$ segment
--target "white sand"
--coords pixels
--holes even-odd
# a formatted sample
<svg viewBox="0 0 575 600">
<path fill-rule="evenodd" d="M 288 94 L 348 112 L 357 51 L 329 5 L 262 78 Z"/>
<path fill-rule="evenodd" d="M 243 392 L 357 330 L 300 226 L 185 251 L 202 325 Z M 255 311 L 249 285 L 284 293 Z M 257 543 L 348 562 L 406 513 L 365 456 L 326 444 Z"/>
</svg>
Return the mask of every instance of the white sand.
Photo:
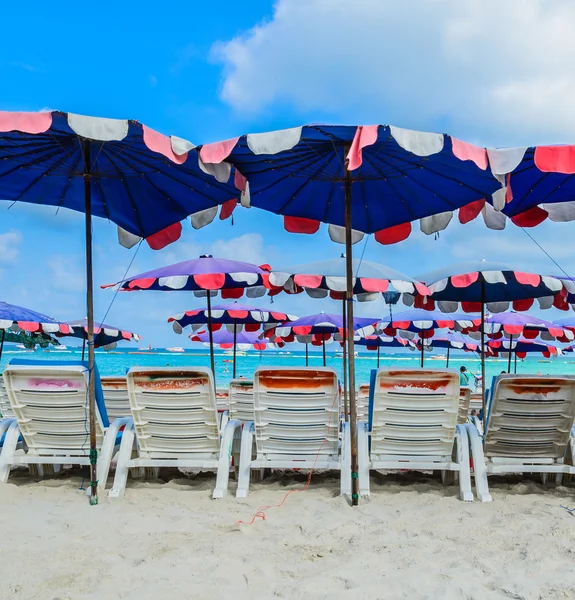
<svg viewBox="0 0 575 600">
<path fill-rule="evenodd" d="M 129 482 L 125 500 L 109 502 L 105 496 L 98 507 L 91 507 L 78 487 L 81 480 L 73 475 L 38 483 L 23 477 L 11 478 L 12 483 L 0 487 L 0 598 L 56 600 L 93 598 L 110 599 L 175 599 L 346 598 L 538 599 L 575 598 L 575 519 L 559 505 L 575 505 L 574 488 L 544 488 L 534 483 L 510 483 L 500 479 L 492 485 L 493 504 L 464 503 L 456 499 L 456 487 L 445 488 L 427 476 L 374 477 L 371 501 L 353 510 L 337 494 L 337 479 L 317 477 L 308 492 L 291 495 L 283 508 L 268 510 L 267 519 L 250 526 L 237 526 L 238 519 L 248 520 L 259 505 L 279 503 L 294 481 L 286 478 L 255 485 L 248 500 L 210 500 L 213 476 L 203 475 L 189 479 L 181 477 L 166 484 Z"/>
</svg>

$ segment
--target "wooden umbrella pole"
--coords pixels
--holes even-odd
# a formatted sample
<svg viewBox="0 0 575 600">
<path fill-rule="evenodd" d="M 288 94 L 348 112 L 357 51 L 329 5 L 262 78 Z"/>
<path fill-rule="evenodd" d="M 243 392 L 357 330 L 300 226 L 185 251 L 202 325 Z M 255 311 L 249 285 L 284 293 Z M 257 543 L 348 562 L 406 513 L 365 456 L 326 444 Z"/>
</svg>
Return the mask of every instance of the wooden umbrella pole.
<svg viewBox="0 0 575 600">
<path fill-rule="evenodd" d="M 377 367 L 379 370 L 380 364 L 380 347 L 378 344 L 377 349 Z"/>
<path fill-rule="evenodd" d="M 514 374 L 518 373 L 517 372 L 517 353 L 515 353 L 514 356 Z"/>
<path fill-rule="evenodd" d="M 344 416 L 346 421 L 348 421 L 349 415 L 349 398 L 347 390 L 347 350 L 346 346 L 347 340 L 347 326 L 345 293 L 342 303 L 342 320 L 343 342 L 343 350 L 342 354 L 343 368 L 343 388 L 344 410 Z"/>
<path fill-rule="evenodd" d="M 323 358 L 323 365 L 325 368 L 326 364 L 326 357 L 325 338 L 325 334 L 322 334 L 322 340 Z"/>
<path fill-rule="evenodd" d="M 87 317 L 88 369 L 88 397 L 89 413 L 90 461 L 90 504 L 95 506 L 98 502 L 97 461 L 95 400 L 95 380 L 94 373 L 95 365 L 94 342 L 94 317 L 93 284 L 92 225 L 91 173 L 90 141 L 84 140 L 84 183 L 85 205 L 85 236 L 86 258 L 86 285 Z"/>
<path fill-rule="evenodd" d="M 83 336 L 82 353 L 82 361 L 85 360 L 85 353 L 86 339 L 86 335 L 85 331 Z"/>
<path fill-rule="evenodd" d="M 355 394 L 355 366 L 354 335 L 347 335 L 349 378 L 348 379 L 350 414 L 351 461 L 352 491 L 352 506 L 357 506 L 359 502 L 358 461 L 357 436 L 357 410 Z M 353 293 L 353 272 L 352 249 L 352 205 L 351 176 L 349 171 L 346 167 L 344 184 L 345 196 L 345 231 L 346 253 L 346 285 L 347 321 L 350 328 L 354 330 Z"/>
<path fill-rule="evenodd" d="M 207 292 L 208 325 L 208 333 L 210 349 L 210 357 L 211 369 L 213 374 L 214 380 L 214 385 L 216 385 L 216 376 L 215 367 L 214 352 L 213 339 L 212 322 L 211 299 L 211 293 L 209 289 Z"/>
<path fill-rule="evenodd" d="M 420 338 L 421 344 L 421 351 L 420 366 L 423 367 L 424 365 L 424 339 L 422 338 Z"/>
<path fill-rule="evenodd" d="M 484 328 L 485 320 L 485 281 L 482 274 L 480 274 L 481 280 L 481 370 L 482 382 L 481 380 L 482 388 L 482 417 L 483 431 L 486 431 L 486 415 L 487 411 L 486 406 L 486 392 L 485 369 L 485 326 Z"/>
<path fill-rule="evenodd" d="M 233 339 L 233 377 L 235 380 L 236 376 L 236 346 L 237 336 L 236 325 L 236 321 L 234 318 L 233 328 L 234 326 Z"/>
<path fill-rule="evenodd" d="M 448 343 L 447 349 L 446 364 L 446 368 L 449 368 L 450 349 L 449 342 Z"/>
<path fill-rule="evenodd" d="M 511 333 L 510 337 L 509 346 L 508 365 L 508 373 L 511 373 L 511 368 L 512 348 L 512 344 L 513 336 Z"/>
<path fill-rule="evenodd" d="M 308 343 L 306 343 L 305 346 L 305 361 L 306 367 L 309 366 L 309 362 L 308 347 Z"/>
<path fill-rule="evenodd" d="M 0 359 L 1 359 L 3 351 L 4 344 L 5 338 L 5 330 L 3 329 L 1 334 L 0 347 Z"/>
</svg>

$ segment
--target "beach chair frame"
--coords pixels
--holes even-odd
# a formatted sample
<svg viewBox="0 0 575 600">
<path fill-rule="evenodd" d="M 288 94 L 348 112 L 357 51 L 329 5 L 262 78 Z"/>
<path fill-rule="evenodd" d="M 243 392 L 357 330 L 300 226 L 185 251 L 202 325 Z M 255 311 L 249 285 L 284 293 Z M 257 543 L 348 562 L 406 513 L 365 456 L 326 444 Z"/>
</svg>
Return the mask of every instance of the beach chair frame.
<svg viewBox="0 0 575 600">
<path fill-rule="evenodd" d="M 443 482 L 448 483 L 450 473 L 457 473 L 459 477 L 459 496 L 462 501 L 473 501 L 469 462 L 469 445 L 466 426 L 457 423 L 460 400 L 459 376 L 455 370 L 448 369 L 394 368 L 380 368 L 375 373 L 369 411 L 370 421 L 358 424 L 358 452 L 360 496 L 367 498 L 370 494 L 370 471 L 375 470 L 422 470 L 441 471 Z"/>
<path fill-rule="evenodd" d="M 244 424 L 242 435 L 238 483 L 236 497 L 244 498 L 248 496 L 251 473 L 253 469 L 289 469 L 338 470 L 341 474 L 341 494 L 351 494 L 351 449 L 349 423 L 340 423 L 341 402 L 339 386 L 336 370 L 325 367 L 259 367 L 254 374 L 254 420 Z"/>
<path fill-rule="evenodd" d="M 575 443 L 572 432 L 575 415 L 575 376 L 535 375 L 519 375 L 503 374 L 495 378 L 490 395 L 485 435 L 481 435 L 480 424 L 477 419 L 467 425 L 474 466 L 474 478 L 477 496 L 483 502 L 492 502 L 488 484 L 488 475 L 511 473 L 541 473 L 544 479 L 550 474 L 555 474 L 558 483 L 564 474 L 575 475 Z"/>
<path fill-rule="evenodd" d="M 88 369 L 82 365 L 53 365 L 46 361 L 46 365 L 8 364 L 4 372 L 4 380 L 10 404 L 15 416 L 7 425 L 4 421 L 5 436 L 0 458 L 0 483 L 7 483 L 12 466 L 20 465 L 32 466 L 37 465 L 53 465 L 57 469 L 64 464 L 85 466 L 90 465 L 90 448 L 88 422 Z M 96 476 L 104 489 L 121 428 L 127 423 L 128 419 L 116 419 L 112 425 L 106 427 L 107 416 L 103 417 L 97 404 L 96 407 L 97 446 L 99 450 Z M 21 440 L 26 453 L 17 453 Z M 75 440 L 81 439 L 84 431 L 83 444 L 77 444 Z M 56 419 L 52 416 L 59 412 L 63 418 Z M 45 442 L 51 437 L 51 445 Z M 77 418 L 82 413 L 84 420 Z"/>
<path fill-rule="evenodd" d="M 118 456 L 113 486 L 109 493 L 109 498 L 119 498 L 124 495 L 129 469 L 172 467 L 217 471 L 216 485 L 212 495 L 214 499 L 222 498 L 227 494 L 234 438 L 241 428 L 241 422 L 228 419 L 220 436 L 221 421 L 217 411 L 214 379 L 210 369 L 201 367 L 160 367 L 156 368 L 138 367 L 129 369 L 127 376 L 128 390 L 132 414 L 125 428 Z"/>
</svg>

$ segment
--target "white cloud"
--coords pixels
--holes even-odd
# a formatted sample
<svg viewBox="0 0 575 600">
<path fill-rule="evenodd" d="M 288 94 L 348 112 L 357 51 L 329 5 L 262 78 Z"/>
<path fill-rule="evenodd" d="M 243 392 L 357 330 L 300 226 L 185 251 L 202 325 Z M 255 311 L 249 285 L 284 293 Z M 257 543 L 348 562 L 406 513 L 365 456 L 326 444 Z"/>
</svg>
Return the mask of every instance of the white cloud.
<svg viewBox="0 0 575 600">
<path fill-rule="evenodd" d="M 221 239 L 205 244 L 189 242 L 182 242 L 172 245 L 170 251 L 163 252 L 163 259 L 165 264 L 194 259 L 206 253 L 215 257 L 257 264 L 270 261 L 270 248 L 264 248 L 263 236 L 258 233 L 247 233 L 240 236 L 228 239 Z"/>
<path fill-rule="evenodd" d="M 0 235 L 0 263 L 12 263 L 18 258 L 20 251 L 20 247 L 23 240 L 23 236 L 21 232 L 17 230 L 12 229 L 7 232 Z"/>
<path fill-rule="evenodd" d="M 85 271 L 77 259 L 60 255 L 54 255 L 47 260 L 46 263 L 51 272 L 51 276 L 50 281 L 52 290 L 72 292 L 80 292 L 86 290 L 86 280 Z"/>
<path fill-rule="evenodd" d="M 416 0 L 408 2 L 393 0 L 278 0 L 273 17 L 232 40 L 215 45 L 213 55 L 225 65 L 221 97 L 241 114 L 252 117 L 273 106 L 290 105 L 300 114 L 351 122 L 390 122 L 413 128 L 431 128 L 439 124 L 451 133 L 494 145 L 569 141 L 575 132 L 575 114 L 569 101 L 575 91 L 575 74 L 571 67 L 575 58 L 575 4 L 570 0 Z"/>
</svg>

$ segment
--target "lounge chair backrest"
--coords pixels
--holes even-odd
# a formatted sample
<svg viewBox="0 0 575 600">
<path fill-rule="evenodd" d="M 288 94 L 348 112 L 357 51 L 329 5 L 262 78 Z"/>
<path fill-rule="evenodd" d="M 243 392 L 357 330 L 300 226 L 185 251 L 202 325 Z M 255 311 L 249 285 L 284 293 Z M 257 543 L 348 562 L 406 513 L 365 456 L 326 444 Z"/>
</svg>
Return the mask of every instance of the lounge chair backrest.
<svg viewBox="0 0 575 600">
<path fill-rule="evenodd" d="M 368 418 L 369 408 L 369 404 L 370 388 L 369 384 L 363 384 L 359 386 L 356 398 L 357 398 L 357 418 L 358 422 L 367 422 Z"/>
<path fill-rule="evenodd" d="M 13 418 L 14 414 L 9 400 L 4 381 L 3 377 L 0 376 L 0 411 L 2 418 Z"/>
<path fill-rule="evenodd" d="M 219 451 L 220 443 L 214 381 L 210 369 L 200 367 L 180 368 L 173 367 L 155 368 L 138 367 L 130 369 L 127 375 L 128 391 L 136 435 L 141 453 L 214 453 Z"/>
<path fill-rule="evenodd" d="M 254 384 L 252 380 L 244 379 L 233 379 L 229 385 L 229 401 L 230 419 L 240 420 L 242 422 L 254 421 L 254 405 L 253 390 Z"/>
<path fill-rule="evenodd" d="M 340 401 L 338 378 L 334 369 L 322 367 L 280 368 L 269 368 L 263 367 L 257 369 L 254 375 L 254 403 L 257 455 L 324 455 L 333 456 L 338 454 Z"/>
<path fill-rule="evenodd" d="M 104 398 L 109 418 L 111 422 L 117 418 L 125 417 L 131 415 L 127 386 L 127 382 L 125 377 L 102 377 L 101 381 Z"/>
<path fill-rule="evenodd" d="M 470 411 L 471 393 L 471 388 L 463 386 L 460 389 L 460 395 L 459 404 L 457 424 L 461 424 L 466 423 Z"/>
<path fill-rule="evenodd" d="M 460 387 L 458 374 L 455 370 L 445 369 L 398 369 L 382 368 L 377 371 L 374 384 L 371 425 L 371 455 L 382 455 L 448 456 L 452 454 L 458 413 Z"/>
<path fill-rule="evenodd" d="M 23 437 L 30 451 L 39 454 L 53 454 L 59 451 L 75 455 L 88 454 L 90 449 L 88 389 L 88 368 L 80 364 L 63 365 L 63 361 L 35 361 L 41 364 L 8 364 L 4 372 L 4 379 L 11 406 Z M 96 418 L 96 433 L 97 447 L 101 446 L 104 432 L 103 417 L 97 403 Z M 99 377 L 95 383 L 99 385 Z"/>
<path fill-rule="evenodd" d="M 494 383 L 492 398 L 488 413 L 487 430 L 484 443 L 484 453 L 486 457 L 512 457 L 563 458 L 575 418 L 575 377 L 569 376 L 512 375 L 500 375 Z"/>
<path fill-rule="evenodd" d="M 229 392 L 228 388 L 218 387 L 216 390 L 216 402 L 218 411 L 222 412 L 229 409 Z"/>
</svg>

